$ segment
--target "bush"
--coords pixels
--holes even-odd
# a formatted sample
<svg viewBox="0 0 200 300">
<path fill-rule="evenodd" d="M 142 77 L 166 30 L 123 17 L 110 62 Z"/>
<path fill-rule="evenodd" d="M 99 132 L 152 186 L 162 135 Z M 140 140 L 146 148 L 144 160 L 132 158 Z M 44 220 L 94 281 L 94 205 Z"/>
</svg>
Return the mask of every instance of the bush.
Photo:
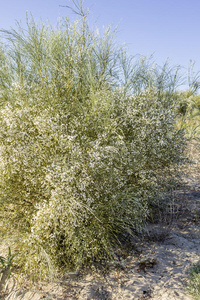
<svg viewBox="0 0 200 300">
<path fill-rule="evenodd" d="M 190 294 L 194 296 L 195 299 L 199 299 L 200 295 L 200 262 L 197 262 L 197 263 L 193 265 L 190 271 L 190 280 L 188 289 Z"/>
<path fill-rule="evenodd" d="M 189 91 L 178 93 L 177 98 L 179 116 L 177 120 L 177 128 L 182 129 L 180 128 L 184 128 L 187 140 L 188 139 L 199 139 L 200 133 L 200 124 L 199 120 L 200 110 L 200 96 L 192 93 L 193 92 L 189 90 Z"/>
<path fill-rule="evenodd" d="M 37 26 L 33 20 L 27 22 L 28 31 L 5 31 L 9 43 L 9 48 L 1 47 L 0 84 L 0 97 L 1 101 L 0 124 L 1 157 L 0 188 L 0 217 L 6 232 L 14 231 L 20 236 L 15 245 L 20 251 L 18 259 L 24 271 L 28 273 L 44 275 L 65 268 L 76 269 L 94 262 L 111 258 L 115 247 L 119 242 L 119 233 L 141 229 L 152 207 L 172 185 L 177 167 L 182 160 L 184 141 L 182 132 L 175 129 L 176 106 L 170 93 L 152 85 L 148 90 L 144 84 L 141 90 L 133 95 L 133 84 L 129 90 L 127 83 L 122 84 L 121 79 L 117 79 L 116 72 L 120 73 L 124 66 L 120 65 L 122 51 L 114 46 L 112 35 L 108 29 L 102 38 L 90 31 L 84 16 L 81 23 L 70 24 L 67 20 L 55 30 L 48 26 Z"/>
</svg>

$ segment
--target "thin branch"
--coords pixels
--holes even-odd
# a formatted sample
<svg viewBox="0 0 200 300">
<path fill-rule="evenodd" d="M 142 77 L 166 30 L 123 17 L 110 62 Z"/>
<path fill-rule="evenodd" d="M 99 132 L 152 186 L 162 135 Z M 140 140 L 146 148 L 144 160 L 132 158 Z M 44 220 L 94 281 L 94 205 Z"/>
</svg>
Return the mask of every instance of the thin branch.
<svg viewBox="0 0 200 300">
<path fill-rule="evenodd" d="M 81 0 L 79 4 L 77 4 L 75 0 L 72 0 L 73 3 L 75 7 L 75 9 L 72 7 L 68 5 L 58 5 L 61 7 L 65 7 L 71 9 L 73 13 L 74 13 L 82 17 L 86 17 L 88 13 L 88 11 L 86 12 L 84 12 L 83 7 L 82 0 Z"/>
</svg>

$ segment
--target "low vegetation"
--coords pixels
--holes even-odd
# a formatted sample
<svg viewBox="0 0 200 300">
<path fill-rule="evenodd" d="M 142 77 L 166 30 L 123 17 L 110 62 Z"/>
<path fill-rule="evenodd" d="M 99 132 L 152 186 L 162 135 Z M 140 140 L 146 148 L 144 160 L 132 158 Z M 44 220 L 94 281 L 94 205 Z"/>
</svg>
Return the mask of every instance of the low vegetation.
<svg viewBox="0 0 200 300">
<path fill-rule="evenodd" d="M 197 262 L 197 263 L 193 265 L 190 271 L 190 275 L 189 290 L 190 294 L 194 296 L 194 298 L 198 300 L 200 297 L 200 262 Z"/>
</svg>

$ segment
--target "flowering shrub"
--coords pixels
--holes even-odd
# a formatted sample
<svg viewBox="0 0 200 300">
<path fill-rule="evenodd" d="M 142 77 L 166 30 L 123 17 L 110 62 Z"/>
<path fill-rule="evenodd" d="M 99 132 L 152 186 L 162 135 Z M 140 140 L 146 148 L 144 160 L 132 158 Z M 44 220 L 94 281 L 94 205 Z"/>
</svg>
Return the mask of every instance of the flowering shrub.
<svg viewBox="0 0 200 300">
<path fill-rule="evenodd" d="M 170 187 L 177 167 L 181 160 L 184 143 L 182 133 L 175 130 L 175 103 L 169 95 L 157 88 L 152 87 L 134 95 L 127 91 L 127 86 L 123 88 L 111 72 L 117 65 L 116 58 L 108 32 L 101 38 L 90 33 L 84 18 L 80 26 L 67 23 L 56 31 L 44 27 L 38 28 L 32 20 L 28 25 L 28 33 L 6 32 L 13 51 L 1 50 L 4 59 L 1 66 L 0 97 L 1 101 L 0 120 L 0 215 L 5 231 L 14 230 L 22 237 L 16 243 L 21 252 L 18 257 L 24 270 L 37 274 L 39 269 L 45 274 L 49 271 L 65 268 L 79 268 L 92 262 L 112 257 L 114 248 L 118 241 L 119 233 L 140 229 L 148 216 L 152 205 Z"/>
</svg>

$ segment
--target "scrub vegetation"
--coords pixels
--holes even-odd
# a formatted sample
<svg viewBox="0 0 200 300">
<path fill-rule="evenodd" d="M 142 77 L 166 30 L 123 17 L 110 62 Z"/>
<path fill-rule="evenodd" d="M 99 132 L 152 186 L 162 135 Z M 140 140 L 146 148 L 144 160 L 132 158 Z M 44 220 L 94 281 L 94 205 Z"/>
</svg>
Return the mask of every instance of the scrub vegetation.
<svg viewBox="0 0 200 300">
<path fill-rule="evenodd" d="M 143 225 L 157 208 L 166 206 L 170 190 L 175 186 L 179 167 L 184 161 L 184 152 L 186 140 L 198 132 L 199 96 L 192 88 L 198 81 L 193 82 L 187 92 L 178 92 L 179 68 L 170 68 L 168 63 L 160 67 L 146 58 L 129 57 L 125 49 L 117 46 L 112 28 L 106 29 L 102 35 L 89 28 L 87 17 L 80 4 L 81 17 L 76 21 L 71 23 L 66 17 L 54 29 L 48 24 L 36 24 L 33 18 L 27 18 L 27 29 L 22 29 L 19 23 L 18 30 L 3 30 L 4 39 L 0 46 L 0 211 L 1 231 L 6 235 L 13 235 L 17 236 L 13 251 L 19 252 L 15 260 L 20 270 L 33 278 L 44 278 L 51 274 L 55 275 L 67 270 L 78 270 L 95 262 L 103 262 L 113 258 L 116 247 L 121 247 L 121 235 L 131 235 L 142 231 Z M 187 121 L 193 126 L 190 133 Z"/>
<path fill-rule="evenodd" d="M 198 300 L 200 296 L 200 262 L 197 262 L 197 263 L 193 265 L 190 271 L 190 277 L 189 290 L 190 294 L 194 296 L 194 298 Z"/>
</svg>

